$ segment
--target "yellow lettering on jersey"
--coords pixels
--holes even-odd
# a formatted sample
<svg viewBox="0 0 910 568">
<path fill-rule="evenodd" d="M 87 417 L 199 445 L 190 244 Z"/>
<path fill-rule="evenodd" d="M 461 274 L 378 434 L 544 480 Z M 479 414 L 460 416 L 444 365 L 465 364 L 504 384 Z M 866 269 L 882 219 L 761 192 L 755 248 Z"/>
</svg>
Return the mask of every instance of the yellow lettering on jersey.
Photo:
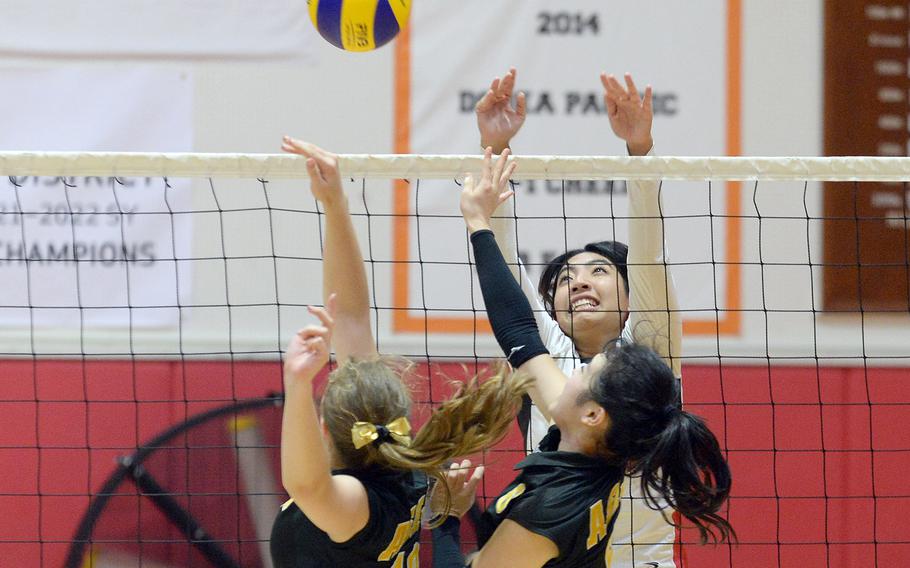
<svg viewBox="0 0 910 568">
<path fill-rule="evenodd" d="M 420 549 L 420 543 L 416 542 L 411 552 L 408 556 L 407 564 L 407 568 L 419 568 L 420 561 L 419 557 Z"/>
<path fill-rule="evenodd" d="M 409 522 L 405 522 L 398 525 L 392 540 L 386 549 L 378 556 L 377 560 L 382 562 L 390 560 L 394 554 L 396 554 L 401 547 L 407 540 L 407 531 L 410 524 Z M 396 561 L 397 568 L 401 568 L 400 563 Z"/>
<path fill-rule="evenodd" d="M 603 504 L 603 500 L 601 498 L 590 507 L 589 516 L 589 535 L 586 542 L 587 549 L 589 550 L 597 544 L 602 539 L 606 537 L 607 530 Z"/>
<path fill-rule="evenodd" d="M 621 492 L 621 483 L 614 485 L 608 498 L 607 510 L 605 514 L 603 500 L 601 499 L 596 502 L 590 507 L 589 516 L 589 535 L 586 542 L 588 551 L 607 536 L 607 527 L 609 522 L 619 507 Z"/>
<path fill-rule="evenodd" d="M 622 483 L 617 483 L 612 489 L 608 499 L 608 503 L 605 519 L 608 523 L 609 522 L 620 506 L 621 501 Z"/>
<path fill-rule="evenodd" d="M 419 500 L 417 504 L 412 507 L 410 511 L 410 519 L 397 525 L 396 530 L 391 541 L 384 551 L 378 556 L 377 560 L 381 562 L 389 561 L 394 556 L 398 553 L 401 548 L 414 533 L 420 528 L 422 512 L 426 496 L 422 496 Z M 396 558 L 393 568 L 403 568 L 404 559 L 403 554 Z"/>
<path fill-rule="evenodd" d="M 525 484 L 521 483 L 513 488 L 509 491 L 498 498 L 495 505 L 495 510 L 497 514 L 501 514 L 508 506 L 513 499 L 523 494 L 526 488 Z"/>
<path fill-rule="evenodd" d="M 395 561 L 391 568 L 415 568 L 419 568 L 419 558 L 420 544 L 418 541 L 414 546 L 410 553 L 407 553 L 407 566 L 405 567 L 405 558 L 406 552 L 404 551 L 400 552 L 396 557 Z"/>
</svg>

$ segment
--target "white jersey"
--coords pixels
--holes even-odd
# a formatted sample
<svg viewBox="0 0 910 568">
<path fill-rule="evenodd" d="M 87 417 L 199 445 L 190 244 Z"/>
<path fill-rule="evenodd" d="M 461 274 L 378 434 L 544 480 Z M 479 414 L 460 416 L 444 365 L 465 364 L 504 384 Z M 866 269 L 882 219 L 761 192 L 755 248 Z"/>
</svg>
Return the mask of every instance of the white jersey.
<svg viewBox="0 0 910 568">
<path fill-rule="evenodd" d="M 612 535 L 613 554 L 611 568 L 638 568 L 653 567 L 656 561 L 658 568 L 676 568 L 674 560 L 675 527 L 666 521 L 662 515 L 672 515 L 672 510 L 661 498 L 656 501 L 665 512 L 651 509 L 643 498 L 640 477 L 626 476 L 622 489 L 623 493 L 622 502 Z M 570 338 L 564 334 L 556 322 L 547 315 L 536 293 L 526 294 L 534 297 L 532 304 L 542 339 L 545 345 L 561 370 L 568 376 L 578 367 L 583 365 Z M 532 405 L 526 448 L 530 451 L 536 451 L 539 442 L 547 432 L 550 424 L 537 407 Z M 629 317 L 621 333 L 624 339 L 633 340 Z M 534 290 L 526 286 L 531 284 L 522 266 L 523 289 Z"/>
<path fill-rule="evenodd" d="M 664 245 L 662 221 L 660 215 L 658 182 L 650 181 L 629 181 L 630 208 L 628 272 L 630 293 L 629 316 L 622 331 L 622 338 L 645 344 L 669 361 L 676 377 L 680 376 L 681 323 L 671 280 L 664 264 Z M 613 554 L 611 568 L 675 568 L 674 547 L 676 540 L 676 528 L 665 520 L 674 513 L 663 499 L 656 500 L 663 511 L 651 509 L 643 497 L 640 478 L 627 476 L 623 484 L 623 499 L 612 537 Z M 532 308 L 542 340 L 559 367 L 568 376 L 577 368 L 583 365 L 572 341 L 546 311 L 524 267 L 520 266 L 519 282 Z M 539 443 L 551 425 L 536 407 L 532 405 L 526 450 L 535 452 Z M 515 231 L 497 227 L 496 234 L 505 237 L 500 243 L 506 258 L 515 259 L 515 246 L 508 246 Z"/>
</svg>

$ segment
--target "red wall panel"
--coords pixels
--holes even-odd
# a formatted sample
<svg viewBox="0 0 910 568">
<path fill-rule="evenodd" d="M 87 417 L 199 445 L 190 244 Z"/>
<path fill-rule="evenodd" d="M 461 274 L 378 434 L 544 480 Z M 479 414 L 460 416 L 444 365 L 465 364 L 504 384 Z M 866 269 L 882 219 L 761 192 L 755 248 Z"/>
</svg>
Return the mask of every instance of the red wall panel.
<svg viewBox="0 0 910 568">
<path fill-rule="evenodd" d="M 686 409 L 704 416 L 728 451 L 735 483 L 729 514 L 742 542 L 738 547 L 684 547 L 689 566 L 804 566 L 811 565 L 856 566 L 860 559 L 871 559 L 873 538 L 878 542 L 878 555 L 910 559 L 910 535 L 901 515 L 910 505 L 904 472 L 910 471 L 910 444 L 905 429 L 910 420 L 910 398 L 907 369 L 783 367 L 778 368 L 687 366 L 684 372 Z M 60 361 L 15 361 L 5 361 L 0 376 L 0 512 L 0 557 L 4 566 L 61 566 L 74 530 L 94 493 L 115 468 L 115 460 L 163 430 L 198 413 L 235 400 L 261 396 L 281 390 L 280 365 L 260 362 Z M 522 444 L 516 428 L 498 449 L 487 455 L 488 473 L 482 491 L 493 496 L 513 474 L 511 468 L 520 457 Z M 430 393 L 435 401 L 450 394 L 453 385 L 441 375 L 428 380 L 426 366 L 418 367 L 415 394 L 417 423 L 426 418 Z M 432 369 L 450 377 L 463 377 L 462 366 L 451 364 Z M 124 503 L 124 522 L 136 522 L 129 503 Z M 686 542 L 695 541 L 692 531 L 684 531 Z M 160 522 L 150 510 L 148 523 Z"/>
</svg>

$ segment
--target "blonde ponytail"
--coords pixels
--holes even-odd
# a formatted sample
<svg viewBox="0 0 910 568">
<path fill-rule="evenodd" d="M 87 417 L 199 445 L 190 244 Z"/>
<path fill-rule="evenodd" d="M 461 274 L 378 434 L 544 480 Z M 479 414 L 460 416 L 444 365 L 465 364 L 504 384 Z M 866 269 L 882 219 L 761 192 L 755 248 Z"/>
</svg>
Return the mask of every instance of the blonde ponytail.
<svg viewBox="0 0 910 568">
<path fill-rule="evenodd" d="M 332 373 L 322 403 L 323 419 L 339 457 L 348 468 L 363 468 L 373 465 L 404 471 L 421 471 L 441 481 L 444 466 L 454 458 L 477 453 L 498 443 L 508 432 L 521 405 L 521 397 L 528 389 L 532 380 L 529 376 L 514 372 L 503 362 L 490 367 L 487 378 L 479 374 L 463 384 L 454 395 L 434 409 L 430 418 L 407 445 L 396 439 L 383 439 L 356 449 L 352 440 L 352 428 L 357 421 L 383 425 L 409 414 L 411 402 L 407 387 L 401 377 L 408 372 L 408 366 L 397 359 L 379 358 L 360 361 L 349 360 Z M 446 511 L 449 505 L 449 498 L 446 494 Z"/>
</svg>

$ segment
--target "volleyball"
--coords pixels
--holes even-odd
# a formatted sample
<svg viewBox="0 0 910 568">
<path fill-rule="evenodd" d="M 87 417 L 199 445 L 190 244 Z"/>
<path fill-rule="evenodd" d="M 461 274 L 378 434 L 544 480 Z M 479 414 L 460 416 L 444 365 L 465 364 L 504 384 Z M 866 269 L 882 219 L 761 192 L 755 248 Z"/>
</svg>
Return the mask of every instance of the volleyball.
<svg viewBox="0 0 910 568">
<path fill-rule="evenodd" d="M 346 51 L 361 52 L 370 51 L 383 45 L 394 39 L 407 22 L 410 10 L 411 0 L 307 0 L 311 20 L 322 37 L 335 46 Z"/>
</svg>

